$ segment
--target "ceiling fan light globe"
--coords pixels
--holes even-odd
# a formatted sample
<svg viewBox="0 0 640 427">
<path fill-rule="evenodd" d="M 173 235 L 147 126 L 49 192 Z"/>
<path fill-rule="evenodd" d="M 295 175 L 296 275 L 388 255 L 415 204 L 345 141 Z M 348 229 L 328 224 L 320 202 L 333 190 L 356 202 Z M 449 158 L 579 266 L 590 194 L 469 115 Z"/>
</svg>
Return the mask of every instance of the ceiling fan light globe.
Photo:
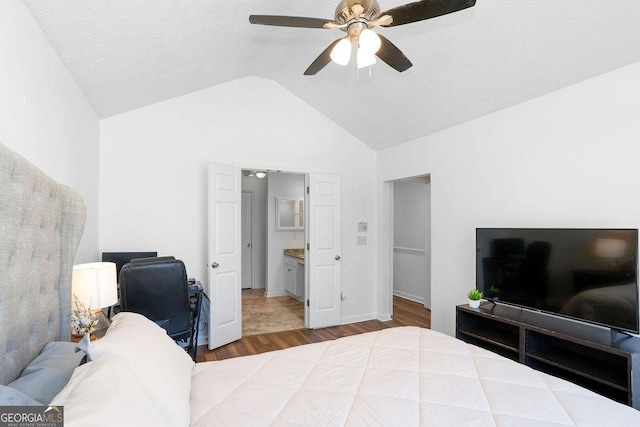
<svg viewBox="0 0 640 427">
<path fill-rule="evenodd" d="M 360 69 L 369 66 L 376 64 L 375 54 L 374 52 L 370 52 L 364 49 L 359 48 L 357 54 L 357 68 Z"/>
<path fill-rule="evenodd" d="M 330 57 L 332 61 L 339 65 L 343 65 L 343 66 L 348 64 L 351 56 L 351 44 L 348 38 L 343 38 L 335 45 L 330 54 Z"/>
<path fill-rule="evenodd" d="M 360 33 L 359 40 L 359 48 L 371 53 L 374 54 L 380 49 L 381 45 L 381 40 L 379 36 L 373 31 L 369 29 L 365 29 Z"/>
</svg>

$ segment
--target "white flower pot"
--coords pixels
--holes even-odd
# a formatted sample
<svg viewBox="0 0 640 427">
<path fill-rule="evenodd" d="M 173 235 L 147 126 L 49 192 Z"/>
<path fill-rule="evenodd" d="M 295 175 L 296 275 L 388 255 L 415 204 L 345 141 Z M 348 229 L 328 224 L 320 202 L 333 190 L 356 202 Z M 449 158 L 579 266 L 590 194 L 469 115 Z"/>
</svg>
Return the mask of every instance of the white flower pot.
<svg viewBox="0 0 640 427">
<path fill-rule="evenodd" d="M 469 300 L 469 304 L 470 308 L 479 308 L 480 304 L 480 300 Z"/>
</svg>

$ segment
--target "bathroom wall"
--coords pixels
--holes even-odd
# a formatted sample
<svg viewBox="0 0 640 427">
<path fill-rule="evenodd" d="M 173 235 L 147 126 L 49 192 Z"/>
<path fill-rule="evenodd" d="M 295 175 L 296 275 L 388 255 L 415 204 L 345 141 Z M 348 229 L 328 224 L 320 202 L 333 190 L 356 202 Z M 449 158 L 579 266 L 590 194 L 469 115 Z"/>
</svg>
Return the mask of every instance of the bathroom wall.
<svg viewBox="0 0 640 427">
<path fill-rule="evenodd" d="M 282 231 L 276 230 L 276 197 L 304 198 L 304 174 L 276 173 L 271 171 L 268 175 L 267 218 L 268 241 L 267 262 L 268 267 L 267 274 L 268 278 L 266 295 L 270 297 L 288 295 L 284 289 L 284 249 L 291 248 L 302 248 L 304 244 L 304 230 L 296 231 Z"/>
</svg>

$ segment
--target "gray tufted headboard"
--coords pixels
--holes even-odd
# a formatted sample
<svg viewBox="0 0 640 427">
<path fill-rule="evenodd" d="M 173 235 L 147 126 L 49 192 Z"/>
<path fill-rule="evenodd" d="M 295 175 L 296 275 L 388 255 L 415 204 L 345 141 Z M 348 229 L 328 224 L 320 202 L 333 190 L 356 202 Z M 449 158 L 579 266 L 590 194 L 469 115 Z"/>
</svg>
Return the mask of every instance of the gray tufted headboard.
<svg viewBox="0 0 640 427">
<path fill-rule="evenodd" d="M 80 195 L 68 187 L 58 184 L 34 166 L 0 143 L 0 349 L 5 353 L 0 358 L 0 384 L 7 384 L 16 378 L 24 368 L 41 350 L 48 341 L 68 341 L 70 337 L 71 284 L 71 273 L 78 245 L 84 229 L 86 212 L 84 203 Z"/>
</svg>

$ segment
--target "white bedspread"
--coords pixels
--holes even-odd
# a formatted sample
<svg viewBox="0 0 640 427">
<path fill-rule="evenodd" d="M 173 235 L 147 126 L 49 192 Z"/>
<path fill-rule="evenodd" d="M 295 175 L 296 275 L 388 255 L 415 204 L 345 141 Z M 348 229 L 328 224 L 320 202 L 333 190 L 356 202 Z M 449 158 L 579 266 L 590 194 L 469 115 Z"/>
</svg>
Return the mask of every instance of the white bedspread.
<svg viewBox="0 0 640 427">
<path fill-rule="evenodd" d="M 390 329 L 248 357 L 196 364 L 192 371 L 191 402 L 191 424 L 195 426 L 327 425 L 442 426 L 545 425 L 640 426 L 640 412 L 570 383 L 542 373 L 451 337 L 432 331 L 415 327 Z"/>
</svg>

